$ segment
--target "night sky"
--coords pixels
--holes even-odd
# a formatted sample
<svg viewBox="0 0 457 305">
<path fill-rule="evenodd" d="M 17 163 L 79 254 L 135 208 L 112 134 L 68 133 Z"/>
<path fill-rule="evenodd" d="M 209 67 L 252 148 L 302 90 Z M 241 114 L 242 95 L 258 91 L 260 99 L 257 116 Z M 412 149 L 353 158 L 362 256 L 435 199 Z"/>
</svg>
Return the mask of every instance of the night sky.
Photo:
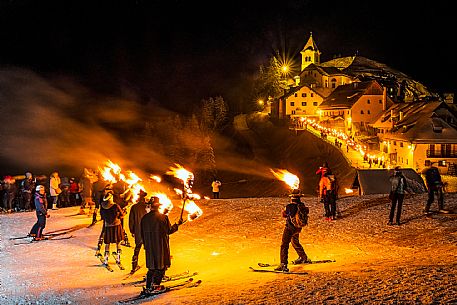
<svg viewBox="0 0 457 305">
<path fill-rule="evenodd" d="M 368 2 L 340 1 L 336 4 L 322 1 L 278 1 L 273 4 L 263 1 L 214 1 L 209 4 L 196 4 L 192 1 L 17 1 L 0 1 L 0 66 L 24 67 L 50 78 L 66 77 L 74 80 L 98 93 L 118 96 L 133 91 L 141 102 L 152 101 L 176 110 L 187 109 L 189 104 L 211 96 L 222 95 L 229 104 L 238 105 L 247 97 L 248 83 L 262 62 L 277 51 L 294 57 L 298 67 L 301 59 L 299 53 L 312 31 L 322 55 L 321 62 L 331 59 L 336 55 L 344 56 L 358 54 L 383 63 L 410 76 L 414 79 L 439 92 L 455 92 L 457 84 L 455 50 L 456 29 L 452 10 L 443 3 L 423 4 L 413 1 L 411 6 L 399 6 L 398 2 Z"/>
</svg>

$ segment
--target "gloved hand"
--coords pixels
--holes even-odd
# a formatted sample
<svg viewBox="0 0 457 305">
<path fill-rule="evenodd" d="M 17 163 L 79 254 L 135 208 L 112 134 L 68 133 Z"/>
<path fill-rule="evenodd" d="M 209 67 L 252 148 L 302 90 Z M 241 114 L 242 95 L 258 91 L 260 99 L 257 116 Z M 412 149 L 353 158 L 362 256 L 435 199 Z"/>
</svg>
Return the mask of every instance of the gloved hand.
<svg viewBox="0 0 457 305">
<path fill-rule="evenodd" d="M 46 218 L 49 218 L 50 216 L 50 214 L 46 214 Z"/>
<path fill-rule="evenodd" d="M 180 218 L 177 223 L 178 226 L 184 223 L 184 220 L 181 218 Z"/>
</svg>

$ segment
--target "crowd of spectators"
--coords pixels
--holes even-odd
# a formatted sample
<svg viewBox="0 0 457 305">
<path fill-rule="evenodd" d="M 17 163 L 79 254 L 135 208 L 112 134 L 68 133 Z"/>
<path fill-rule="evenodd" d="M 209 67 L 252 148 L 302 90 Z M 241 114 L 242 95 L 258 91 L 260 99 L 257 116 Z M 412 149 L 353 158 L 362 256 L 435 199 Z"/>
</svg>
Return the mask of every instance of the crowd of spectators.
<svg viewBox="0 0 457 305">
<path fill-rule="evenodd" d="M 57 172 L 53 172 L 49 177 L 45 175 L 34 175 L 30 172 L 26 172 L 25 175 L 11 176 L 4 176 L 0 183 L 0 213 L 7 213 L 31 211 L 35 209 L 33 200 L 36 186 L 41 185 L 45 186 L 49 210 L 72 206 L 80 206 L 82 199 L 81 193 L 83 190 L 80 182 L 81 178 L 69 177 L 59 177 Z M 56 184 L 56 175 L 58 178 Z"/>
</svg>

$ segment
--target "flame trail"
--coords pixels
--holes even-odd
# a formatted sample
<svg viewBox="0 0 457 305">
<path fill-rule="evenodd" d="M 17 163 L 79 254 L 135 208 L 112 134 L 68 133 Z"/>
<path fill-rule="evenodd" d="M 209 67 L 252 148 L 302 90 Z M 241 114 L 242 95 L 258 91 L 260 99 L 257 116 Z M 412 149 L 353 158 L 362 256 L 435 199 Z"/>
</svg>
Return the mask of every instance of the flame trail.
<svg viewBox="0 0 457 305">
<path fill-rule="evenodd" d="M 292 190 L 296 190 L 299 189 L 299 182 L 300 184 L 299 178 L 295 175 L 286 170 L 282 169 L 278 169 L 277 171 L 270 169 L 270 170 L 276 178 L 286 183 Z"/>
</svg>

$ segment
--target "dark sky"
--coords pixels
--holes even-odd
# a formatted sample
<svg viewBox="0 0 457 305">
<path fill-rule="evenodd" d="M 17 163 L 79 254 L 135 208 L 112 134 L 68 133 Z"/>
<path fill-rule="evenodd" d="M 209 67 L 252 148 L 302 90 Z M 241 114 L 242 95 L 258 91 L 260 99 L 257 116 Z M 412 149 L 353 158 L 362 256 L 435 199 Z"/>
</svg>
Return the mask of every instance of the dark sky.
<svg viewBox="0 0 457 305">
<path fill-rule="evenodd" d="M 0 6 L 0 65 L 26 67 L 48 77 L 70 77 L 98 92 L 117 95 L 134 90 L 142 100 L 154 100 L 171 108 L 184 108 L 209 96 L 222 95 L 231 105 L 241 102 L 240 92 L 246 92 L 246 84 L 261 63 L 276 51 L 294 56 L 298 66 L 301 59 L 298 55 L 312 31 L 322 55 L 322 61 L 329 60 L 335 55 L 351 55 L 355 53 L 386 64 L 418 80 L 433 90 L 456 92 L 456 65 L 455 48 L 456 28 L 450 7 L 437 1 L 419 5 L 417 1 L 408 1 L 411 5 L 397 4 L 406 1 L 371 2 L 338 1 L 338 5 L 325 1 L 287 0 L 270 3 L 265 1 L 213 1 L 209 4 L 194 4 L 198 1 L 28 1 L 2 0 Z"/>
</svg>

